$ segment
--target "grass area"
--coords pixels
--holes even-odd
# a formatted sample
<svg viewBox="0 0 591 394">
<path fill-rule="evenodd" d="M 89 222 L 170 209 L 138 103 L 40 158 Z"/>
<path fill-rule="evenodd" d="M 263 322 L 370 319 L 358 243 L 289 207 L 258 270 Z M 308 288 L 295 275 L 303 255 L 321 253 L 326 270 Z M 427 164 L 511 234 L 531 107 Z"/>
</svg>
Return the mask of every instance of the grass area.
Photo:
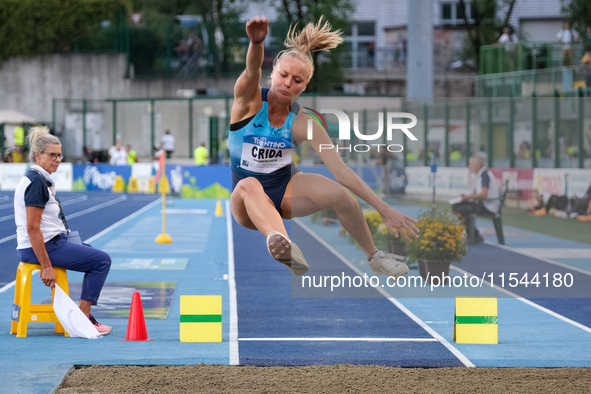
<svg viewBox="0 0 591 394">
<path fill-rule="evenodd" d="M 504 209 L 502 217 L 503 224 L 556 237 L 580 242 L 584 243 L 591 244 L 591 222 L 584 222 L 574 219 L 570 219 L 558 218 L 550 215 L 542 216 L 533 216 L 522 210 Z"/>
<path fill-rule="evenodd" d="M 591 222 L 582 222 L 576 219 L 570 219 L 558 218 L 550 215 L 542 216 L 533 216 L 523 210 L 505 208 L 503 208 L 502 217 L 503 225 L 505 225 L 556 237 L 584 243 L 591 244 Z M 414 199 L 405 198 L 385 199 L 385 201 L 393 206 L 398 205 L 411 205 L 426 206 L 428 202 Z M 437 202 L 437 205 L 442 208 L 452 208 L 448 203 Z"/>
</svg>

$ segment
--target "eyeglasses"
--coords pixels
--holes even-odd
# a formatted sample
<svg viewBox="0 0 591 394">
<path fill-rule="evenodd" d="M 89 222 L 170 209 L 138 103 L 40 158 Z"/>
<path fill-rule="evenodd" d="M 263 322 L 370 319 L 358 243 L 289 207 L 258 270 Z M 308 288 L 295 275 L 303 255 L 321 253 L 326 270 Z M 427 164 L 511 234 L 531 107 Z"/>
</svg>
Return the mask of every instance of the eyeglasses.
<svg viewBox="0 0 591 394">
<path fill-rule="evenodd" d="M 63 161 L 64 155 L 60 153 L 56 153 L 40 152 L 42 154 L 47 154 L 51 156 L 52 160 L 57 160 L 59 158 L 60 162 L 62 159 Z"/>
</svg>

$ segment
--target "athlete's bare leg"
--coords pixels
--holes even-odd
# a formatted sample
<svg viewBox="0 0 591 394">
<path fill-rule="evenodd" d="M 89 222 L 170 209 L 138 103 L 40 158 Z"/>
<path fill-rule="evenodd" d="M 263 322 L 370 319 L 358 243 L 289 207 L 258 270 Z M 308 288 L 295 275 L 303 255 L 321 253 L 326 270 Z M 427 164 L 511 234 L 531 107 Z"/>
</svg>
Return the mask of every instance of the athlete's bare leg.
<svg viewBox="0 0 591 394">
<path fill-rule="evenodd" d="M 287 233 L 281 217 L 270 198 L 268 197 L 259 181 L 256 178 L 251 177 L 240 180 L 231 195 L 230 204 L 232 213 L 237 222 L 244 227 L 260 231 L 265 236 L 272 231 L 277 231 L 287 237 Z"/>
<path fill-rule="evenodd" d="M 300 217 L 309 215 L 323 209 L 331 209 L 336 212 L 341 224 L 357 242 L 369 259 L 377 250 L 364 216 L 359 204 L 349 191 L 336 182 L 320 175 L 300 172 L 292 176 L 281 205 L 283 217 Z"/>
</svg>

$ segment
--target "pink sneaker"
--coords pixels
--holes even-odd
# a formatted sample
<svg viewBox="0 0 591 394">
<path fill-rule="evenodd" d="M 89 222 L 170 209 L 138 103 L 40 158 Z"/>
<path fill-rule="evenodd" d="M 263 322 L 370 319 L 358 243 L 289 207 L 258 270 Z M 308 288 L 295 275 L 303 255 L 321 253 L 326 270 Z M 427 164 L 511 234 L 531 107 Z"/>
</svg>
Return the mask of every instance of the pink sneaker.
<svg viewBox="0 0 591 394">
<path fill-rule="evenodd" d="M 112 327 L 105 325 L 102 324 L 98 322 L 97 321 L 92 314 L 89 314 L 88 317 L 91 322 L 97 330 L 101 335 L 106 335 L 110 333 L 112 331 Z"/>
</svg>

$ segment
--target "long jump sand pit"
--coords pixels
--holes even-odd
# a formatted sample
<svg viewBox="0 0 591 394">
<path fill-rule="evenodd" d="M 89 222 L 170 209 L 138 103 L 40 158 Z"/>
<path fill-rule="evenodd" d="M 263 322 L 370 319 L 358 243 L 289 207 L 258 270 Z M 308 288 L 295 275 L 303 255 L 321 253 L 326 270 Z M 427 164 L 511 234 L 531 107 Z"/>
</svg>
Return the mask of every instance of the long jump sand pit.
<svg viewBox="0 0 591 394">
<path fill-rule="evenodd" d="M 527 393 L 537 392 L 550 393 L 585 393 L 591 386 L 591 369 L 587 368 L 432 368 L 428 369 L 373 366 L 343 365 L 327 366 L 275 367 L 203 365 L 183 366 L 105 366 L 73 367 L 66 375 L 54 394 L 87 393 L 121 394 L 126 393 L 339 393 L 349 392 L 386 393 L 390 392 L 405 393 L 467 393 L 484 392 L 488 394 Z"/>
</svg>

